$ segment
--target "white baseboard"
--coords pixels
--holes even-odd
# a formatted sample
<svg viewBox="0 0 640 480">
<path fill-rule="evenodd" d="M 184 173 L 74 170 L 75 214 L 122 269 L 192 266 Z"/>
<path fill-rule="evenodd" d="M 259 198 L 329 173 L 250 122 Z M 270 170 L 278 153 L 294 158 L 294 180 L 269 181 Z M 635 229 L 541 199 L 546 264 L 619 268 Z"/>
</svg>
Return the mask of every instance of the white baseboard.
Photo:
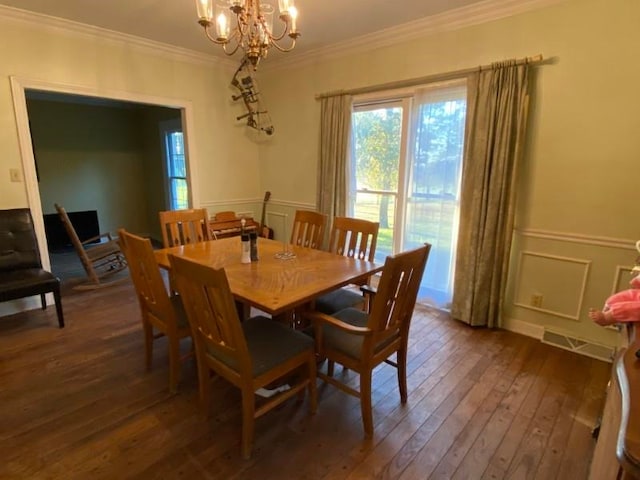
<svg viewBox="0 0 640 480">
<path fill-rule="evenodd" d="M 542 326 L 519 320 L 510 318 L 504 319 L 502 327 L 506 330 L 510 331 L 540 340 L 543 338 L 544 331 L 544 327 Z"/>
</svg>

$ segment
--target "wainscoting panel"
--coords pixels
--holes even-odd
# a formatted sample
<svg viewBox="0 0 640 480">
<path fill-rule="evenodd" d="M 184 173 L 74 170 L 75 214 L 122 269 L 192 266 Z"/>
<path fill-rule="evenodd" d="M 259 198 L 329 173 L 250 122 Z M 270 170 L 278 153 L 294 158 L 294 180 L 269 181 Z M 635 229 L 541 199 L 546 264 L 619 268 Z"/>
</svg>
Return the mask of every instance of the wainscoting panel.
<svg viewBox="0 0 640 480">
<path fill-rule="evenodd" d="M 521 251 L 519 259 L 517 282 L 514 298 L 514 305 L 560 317 L 577 321 L 582 307 L 587 280 L 591 262 L 583 259 L 558 256 L 539 252 L 527 251 Z M 534 273 L 544 271 L 546 275 L 542 278 Z"/>
</svg>

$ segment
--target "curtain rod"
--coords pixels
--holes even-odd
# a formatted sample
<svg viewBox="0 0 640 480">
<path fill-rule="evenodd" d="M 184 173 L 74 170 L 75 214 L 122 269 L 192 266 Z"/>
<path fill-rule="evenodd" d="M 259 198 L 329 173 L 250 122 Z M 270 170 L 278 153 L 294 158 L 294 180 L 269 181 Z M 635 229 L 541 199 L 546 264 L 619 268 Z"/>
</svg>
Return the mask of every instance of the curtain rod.
<svg viewBox="0 0 640 480">
<path fill-rule="evenodd" d="M 314 96 L 316 100 L 329 97 L 346 94 L 355 95 L 415 86 L 440 81 L 452 80 L 458 78 L 460 78 L 479 71 L 495 68 L 495 64 L 489 64 L 476 67 L 447 72 L 416 78 L 368 86 L 345 90 L 341 90 L 323 93 Z M 534 56 L 514 60 L 516 65 L 527 64 L 533 65 L 542 63 L 544 61 L 542 53 Z"/>
</svg>

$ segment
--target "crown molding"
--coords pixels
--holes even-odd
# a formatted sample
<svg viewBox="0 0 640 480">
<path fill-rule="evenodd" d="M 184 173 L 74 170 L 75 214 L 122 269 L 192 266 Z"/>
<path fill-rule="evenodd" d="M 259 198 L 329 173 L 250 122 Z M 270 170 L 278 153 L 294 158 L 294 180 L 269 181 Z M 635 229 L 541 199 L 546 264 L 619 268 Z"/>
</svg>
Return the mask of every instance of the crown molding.
<svg viewBox="0 0 640 480">
<path fill-rule="evenodd" d="M 318 61 L 324 61 L 373 50 L 394 45 L 440 32 L 449 31 L 480 24 L 562 3 L 568 0 L 487 0 L 467 6 L 450 10 L 439 14 L 418 19 L 413 21 L 324 47 L 278 58 L 260 65 L 265 70 L 271 70 L 308 65 Z"/>
<path fill-rule="evenodd" d="M 123 43 L 140 51 L 140 53 L 160 56 L 169 60 L 185 62 L 231 69 L 237 68 L 236 62 L 229 60 L 183 48 L 91 25 L 11 7 L 0 5 L 0 21 L 9 21 L 35 27 L 39 30 L 87 39 L 99 39 L 109 44 L 121 46 Z"/>
<path fill-rule="evenodd" d="M 478 3 L 426 17 L 342 42 L 311 50 L 293 53 L 262 63 L 260 68 L 266 71 L 308 65 L 321 60 L 328 60 L 390 46 L 439 32 L 447 31 L 463 28 L 531 11 L 567 1 L 568 0 L 487 0 Z M 120 45 L 124 43 L 137 49 L 142 53 L 161 56 L 170 60 L 217 66 L 231 70 L 237 68 L 237 62 L 231 59 L 223 58 L 143 38 L 69 20 L 6 6 L 0 4 L 0 21 L 12 21 L 40 29 L 83 38 L 100 39 L 108 43 Z"/>
</svg>

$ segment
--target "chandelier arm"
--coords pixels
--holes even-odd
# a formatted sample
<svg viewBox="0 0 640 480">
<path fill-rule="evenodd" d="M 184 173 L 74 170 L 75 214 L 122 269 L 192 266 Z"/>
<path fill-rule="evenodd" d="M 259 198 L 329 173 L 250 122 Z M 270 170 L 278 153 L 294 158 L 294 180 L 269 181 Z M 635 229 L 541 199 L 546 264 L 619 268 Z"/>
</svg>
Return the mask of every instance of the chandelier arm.
<svg viewBox="0 0 640 480">
<path fill-rule="evenodd" d="M 228 52 L 227 49 L 228 42 L 222 45 L 224 53 L 229 56 L 230 56 L 234 55 L 239 48 L 240 47 L 240 43 L 238 42 L 236 42 L 236 44 L 232 51 Z"/>
<path fill-rule="evenodd" d="M 283 32 L 278 36 L 273 35 L 272 31 L 268 35 L 271 41 L 278 41 L 284 38 L 287 33 L 289 32 L 290 24 L 288 20 L 282 20 L 285 24 Z M 263 21 L 263 27 L 264 25 L 266 31 L 266 26 Z"/>
<path fill-rule="evenodd" d="M 275 47 L 275 48 L 281 52 L 289 52 L 293 50 L 296 44 L 296 38 L 292 38 L 292 42 L 290 46 L 285 48 L 286 47 L 281 47 L 276 41 L 272 40 L 270 44 L 270 45 Z"/>
<path fill-rule="evenodd" d="M 225 45 L 230 42 L 227 38 L 227 40 L 219 40 L 212 36 L 210 32 L 210 25 L 203 26 L 206 35 L 209 40 L 215 44 L 220 45 Z"/>
</svg>

